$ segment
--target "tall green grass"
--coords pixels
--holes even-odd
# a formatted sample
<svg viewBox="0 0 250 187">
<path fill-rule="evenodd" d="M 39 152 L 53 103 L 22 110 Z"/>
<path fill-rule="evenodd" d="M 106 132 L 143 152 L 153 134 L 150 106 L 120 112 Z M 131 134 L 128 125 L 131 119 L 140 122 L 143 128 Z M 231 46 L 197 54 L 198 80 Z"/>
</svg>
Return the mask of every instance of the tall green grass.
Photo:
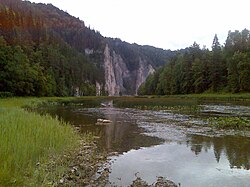
<svg viewBox="0 0 250 187">
<path fill-rule="evenodd" d="M 9 108 L 18 108 L 27 106 L 31 106 L 38 105 L 38 104 L 43 102 L 44 100 L 45 102 L 45 99 L 39 98 L 23 98 L 19 97 L 21 98 L 8 98 L 0 99 L 0 107 Z"/>
<path fill-rule="evenodd" d="M 58 155 L 70 147 L 76 146 L 78 137 L 71 126 L 48 115 L 43 116 L 30 112 L 28 112 L 18 107 L 28 102 L 32 103 L 35 101 L 28 99 L 19 99 L 13 100 L 9 99 L 10 103 L 5 100 L 1 100 L 0 103 L 0 186 L 28 186 L 27 182 L 34 177 L 34 172 L 38 163 L 47 159 L 48 160 L 50 155 Z"/>
</svg>

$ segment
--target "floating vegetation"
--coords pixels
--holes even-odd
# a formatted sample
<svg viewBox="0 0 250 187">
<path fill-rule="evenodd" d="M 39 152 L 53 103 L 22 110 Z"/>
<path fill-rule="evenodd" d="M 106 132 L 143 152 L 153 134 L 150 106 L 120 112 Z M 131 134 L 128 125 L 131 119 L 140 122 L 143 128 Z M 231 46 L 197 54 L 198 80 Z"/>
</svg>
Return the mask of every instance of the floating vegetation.
<svg viewBox="0 0 250 187">
<path fill-rule="evenodd" d="M 199 113 L 203 107 L 199 105 L 198 104 L 195 100 L 189 99 L 169 98 L 140 98 L 136 97 L 138 98 L 126 98 L 114 99 L 114 105 L 121 108 L 133 108 L 143 110 L 149 110 L 160 111 L 162 110 L 167 111 L 171 111 L 172 113 L 193 114 Z"/>
<path fill-rule="evenodd" d="M 217 128 L 225 129 L 229 128 L 236 129 L 243 129 L 250 128 L 250 120 L 246 117 L 238 117 L 232 116 L 234 117 L 212 117 L 208 118 L 208 124 Z"/>
</svg>

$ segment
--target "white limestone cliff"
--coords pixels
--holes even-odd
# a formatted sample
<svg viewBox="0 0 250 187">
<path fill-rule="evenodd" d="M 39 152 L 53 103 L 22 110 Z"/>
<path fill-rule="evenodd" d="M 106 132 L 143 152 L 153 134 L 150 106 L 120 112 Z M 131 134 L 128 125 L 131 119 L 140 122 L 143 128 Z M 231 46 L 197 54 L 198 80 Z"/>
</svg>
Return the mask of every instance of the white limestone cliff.
<svg viewBox="0 0 250 187">
<path fill-rule="evenodd" d="M 108 46 L 107 44 L 104 51 L 104 62 L 105 82 L 105 91 L 107 91 L 109 96 L 116 96 L 120 95 L 125 92 L 124 84 L 123 82 L 124 78 L 129 76 L 129 72 L 126 65 L 120 55 L 116 54 L 115 51 L 111 51 Z"/>
<path fill-rule="evenodd" d="M 141 84 L 145 81 L 148 76 L 149 75 L 154 73 L 155 71 L 153 67 L 144 60 L 143 61 L 140 57 L 139 60 L 139 67 L 136 74 L 136 85 L 135 89 L 136 87 L 135 93 L 137 96 L 137 92 Z"/>
<path fill-rule="evenodd" d="M 147 76 L 155 71 L 151 65 L 149 64 L 144 60 L 140 58 L 139 57 L 139 61 L 137 69 L 133 70 L 132 71 L 128 69 L 126 64 L 120 55 L 118 54 L 113 50 L 111 50 L 108 45 L 105 46 L 104 53 L 104 62 L 105 84 L 105 90 L 108 94 L 109 96 L 130 95 L 136 95 L 139 87 L 142 83 L 146 80 Z"/>
</svg>

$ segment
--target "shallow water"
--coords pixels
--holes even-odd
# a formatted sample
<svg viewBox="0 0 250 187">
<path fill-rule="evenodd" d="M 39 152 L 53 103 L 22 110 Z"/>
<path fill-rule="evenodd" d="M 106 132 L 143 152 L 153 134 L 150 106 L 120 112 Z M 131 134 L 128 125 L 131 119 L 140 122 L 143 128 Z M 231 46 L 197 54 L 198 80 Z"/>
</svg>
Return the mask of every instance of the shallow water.
<svg viewBox="0 0 250 187">
<path fill-rule="evenodd" d="M 164 176 L 182 185 L 180 186 L 245 186 L 249 186 L 249 182 L 250 172 L 243 169 L 231 169 L 230 164 L 224 150 L 220 153 L 219 160 L 216 159 L 213 145 L 207 149 L 203 148 L 201 152 L 200 149 L 201 145 L 191 145 L 189 146 L 184 143 L 171 142 L 148 148 L 143 148 L 137 151 L 133 150 L 130 151 L 117 158 L 112 166 L 112 171 L 110 175 L 110 181 L 122 186 L 127 186 L 132 183 L 132 181 L 135 177 L 135 173 L 140 172 L 137 175 L 147 180 L 150 185 L 156 180 L 156 176 Z"/>
<path fill-rule="evenodd" d="M 156 180 L 157 176 L 162 176 L 167 178 L 184 187 L 189 186 L 195 187 L 206 186 L 237 186 L 250 187 L 250 137 L 249 132 L 243 132 L 231 130 L 226 131 L 222 130 L 215 131 L 206 125 L 205 118 L 209 116 L 241 116 L 250 117 L 250 107 L 225 104 L 202 104 L 198 105 L 201 109 L 199 113 L 193 114 L 193 111 L 183 113 L 169 110 L 160 110 L 156 111 L 125 108 L 108 107 L 104 108 L 88 108 L 84 106 L 62 106 L 42 108 L 40 110 L 60 117 L 74 125 L 80 127 L 81 132 L 90 132 L 101 138 L 98 141 L 100 149 L 104 149 L 110 152 L 118 152 L 119 156 L 110 157 L 111 161 L 111 172 L 109 176 L 109 180 L 112 184 L 124 186 L 130 185 L 135 178 L 136 175 L 141 177 L 151 185 Z M 110 119 L 112 123 L 105 125 L 96 124 L 98 118 Z"/>
</svg>

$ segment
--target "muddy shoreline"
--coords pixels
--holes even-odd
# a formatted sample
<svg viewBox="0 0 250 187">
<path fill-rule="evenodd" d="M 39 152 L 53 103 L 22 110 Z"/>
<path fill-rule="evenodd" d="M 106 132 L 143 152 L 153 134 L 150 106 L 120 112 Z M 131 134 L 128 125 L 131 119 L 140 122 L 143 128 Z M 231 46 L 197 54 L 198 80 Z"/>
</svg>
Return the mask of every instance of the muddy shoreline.
<svg viewBox="0 0 250 187">
<path fill-rule="evenodd" d="M 98 137 L 94 137 L 94 139 L 90 140 L 83 139 L 79 140 L 79 147 L 73 150 L 65 152 L 62 157 L 51 157 L 50 162 L 43 164 L 37 163 L 37 170 L 44 169 L 49 173 L 53 173 L 58 167 L 63 165 L 67 167 L 67 171 L 53 178 L 49 179 L 45 185 L 48 186 L 56 186 L 60 187 L 71 186 L 82 186 L 95 187 L 97 186 L 118 187 L 118 185 L 112 184 L 109 180 L 109 175 L 111 171 L 111 163 L 109 157 L 115 156 L 119 153 L 110 153 L 102 152 L 98 151 L 97 144 L 95 138 L 98 139 Z M 152 184 L 149 184 L 141 178 L 135 174 L 136 179 L 131 183 L 130 187 L 177 187 L 182 185 L 173 183 L 174 182 L 167 179 L 163 177 L 158 177 L 156 181 Z"/>
<path fill-rule="evenodd" d="M 38 163 L 37 166 L 37 172 L 41 172 L 42 170 L 48 173 L 46 181 L 44 185 L 47 186 L 104 186 L 107 182 L 108 173 L 108 169 L 104 168 L 103 167 L 102 172 L 99 172 L 99 177 L 96 176 L 97 171 L 104 166 L 107 161 L 107 153 L 99 151 L 97 147 L 97 143 L 95 139 L 92 135 L 87 135 L 86 136 L 81 135 L 83 138 L 79 140 L 79 146 L 73 149 L 65 151 L 61 156 L 51 156 L 48 162 L 42 164 Z M 60 169 L 60 167 L 67 168 L 62 172 L 58 172 Z"/>
</svg>

